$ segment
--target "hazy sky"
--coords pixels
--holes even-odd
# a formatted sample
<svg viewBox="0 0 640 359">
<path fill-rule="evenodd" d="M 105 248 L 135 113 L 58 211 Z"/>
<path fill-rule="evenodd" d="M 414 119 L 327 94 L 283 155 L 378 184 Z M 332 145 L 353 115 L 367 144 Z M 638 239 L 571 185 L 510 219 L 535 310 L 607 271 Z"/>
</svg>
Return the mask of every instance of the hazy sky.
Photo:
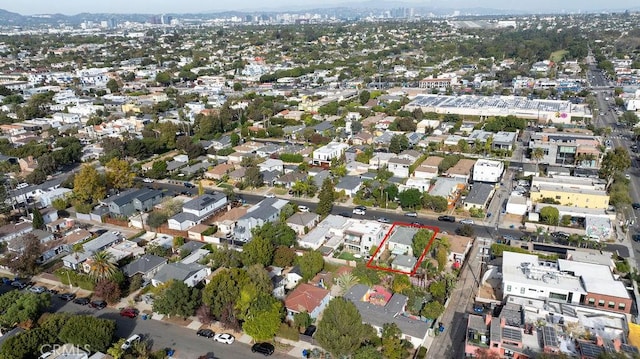
<svg viewBox="0 0 640 359">
<path fill-rule="evenodd" d="M 293 6 L 297 9 L 311 7 L 318 4 L 325 4 L 345 5 L 369 0 L 260 0 L 235 0 L 231 1 L 219 0 L 71 0 L 0 0 L 0 8 L 22 14 L 33 14 L 52 13 L 75 14 L 82 12 L 101 13 L 148 13 L 152 14 L 198 12 L 229 10 L 249 10 L 272 9 L 284 10 L 288 6 Z M 614 9 L 623 9 L 640 6 L 640 2 L 636 0 L 618 0 L 614 2 L 608 2 L 601 0 L 547 0 L 525 1 L 501 0 L 400 0 L 400 2 L 414 6 L 432 6 L 440 8 L 473 7 L 537 11 L 544 10 L 571 11 L 569 12 L 598 10 L 603 8 Z"/>
</svg>

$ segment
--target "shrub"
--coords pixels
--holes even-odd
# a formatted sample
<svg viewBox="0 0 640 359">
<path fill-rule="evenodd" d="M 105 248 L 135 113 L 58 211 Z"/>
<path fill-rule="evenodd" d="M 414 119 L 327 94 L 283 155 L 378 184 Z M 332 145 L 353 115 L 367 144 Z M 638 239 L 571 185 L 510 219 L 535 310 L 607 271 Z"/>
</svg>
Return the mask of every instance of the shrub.
<svg viewBox="0 0 640 359">
<path fill-rule="evenodd" d="M 280 327 L 276 335 L 279 337 L 295 341 L 299 341 L 299 333 L 297 329 L 290 326 L 286 323 L 281 323 Z"/>
</svg>

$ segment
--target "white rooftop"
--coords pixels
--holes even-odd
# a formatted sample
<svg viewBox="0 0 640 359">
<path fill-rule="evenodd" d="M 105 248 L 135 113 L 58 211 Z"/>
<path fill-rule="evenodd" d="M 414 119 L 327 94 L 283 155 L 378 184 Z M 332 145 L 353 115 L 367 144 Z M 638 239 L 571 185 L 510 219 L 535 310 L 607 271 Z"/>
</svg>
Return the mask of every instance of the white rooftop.
<svg viewBox="0 0 640 359">
<path fill-rule="evenodd" d="M 503 278 L 505 282 L 512 282 L 524 284 L 532 286 L 548 286 L 576 293 L 587 294 L 587 292 L 582 285 L 580 278 L 570 275 L 562 273 L 558 270 L 556 263 L 546 261 L 542 261 L 535 255 L 505 251 L 503 254 Z"/>
<path fill-rule="evenodd" d="M 629 295 L 623 283 L 614 279 L 611 270 L 608 266 L 582 262 L 559 259 L 558 266 L 560 271 L 571 273 L 582 278 L 585 287 L 588 292 L 607 295 L 622 298 L 629 298 Z"/>
</svg>

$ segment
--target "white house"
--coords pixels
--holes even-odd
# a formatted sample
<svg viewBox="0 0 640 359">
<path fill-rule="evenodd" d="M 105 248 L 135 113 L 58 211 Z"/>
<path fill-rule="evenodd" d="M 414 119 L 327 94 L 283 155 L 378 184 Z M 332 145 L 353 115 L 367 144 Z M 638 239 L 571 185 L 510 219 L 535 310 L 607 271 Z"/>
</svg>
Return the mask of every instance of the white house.
<svg viewBox="0 0 640 359">
<path fill-rule="evenodd" d="M 214 192 L 210 194 L 205 194 L 183 204 L 183 212 L 192 214 L 200 218 L 203 218 L 211 214 L 217 210 L 223 208 L 227 203 L 227 198 L 225 194 L 220 192 Z"/>
<path fill-rule="evenodd" d="M 388 162 L 388 167 L 387 169 L 393 173 L 394 177 L 405 178 L 409 178 L 409 169 L 413 162 L 411 160 L 398 157 L 394 157 L 396 158 L 391 158 Z"/>
<path fill-rule="evenodd" d="M 483 159 L 478 159 L 475 164 L 473 168 L 473 182 L 481 182 L 496 183 L 501 181 L 502 175 L 504 171 L 504 163 L 500 161 L 489 160 Z"/>
<path fill-rule="evenodd" d="M 52 189 L 48 191 L 45 191 L 39 194 L 39 200 L 42 207 L 47 207 L 51 206 L 54 201 L 61 198 L 66 198 L 70 195 L 72 191 L 67 188 L 60 187 L 58 188 Z"/>
<path fill-rule="evenodd" d="M 314 165 L 326 165 L 330 164 L 333 159 L 340 158 L 349 147 L 350 146 L 344 143 L 334 142 L 330 143 L 317 149 L 313 153 L 312 160 Z"/>
</svg>

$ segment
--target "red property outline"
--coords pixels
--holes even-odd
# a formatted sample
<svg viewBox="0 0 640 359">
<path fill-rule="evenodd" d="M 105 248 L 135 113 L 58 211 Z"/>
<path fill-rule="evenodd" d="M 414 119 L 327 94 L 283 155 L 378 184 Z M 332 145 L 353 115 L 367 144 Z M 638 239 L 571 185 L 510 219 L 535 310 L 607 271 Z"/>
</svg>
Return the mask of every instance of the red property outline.
<svg viewBox="0 0 640 359">
<path fill-rule="evenodd" d="M 431 247 L 434 240 L 436 236 L 439 231 L 439 227 L 437 227 L 426 225 L 417 225 L 401 222 L 394 222 L 381 243 L 376 250 L 373 256 L 369 260 L 366 264 L 367 268 L 385 271 L 393 273 L 403 274 L 408 275 L 414 275 L 422 262 L 428 251 Z M 413 268 L 411 272 L 402 271 L 390 268 L 380 267 L 372 264 L 377 256 L 379 251 L 383 248 L 385 243 L 390 237 L 394 230 L 396 226 L 408 227 L 421 229 L 423 228 L 431 230 L 433 234 L 427 245 L 418 259 L 417 263 Z"/>
</svg>

